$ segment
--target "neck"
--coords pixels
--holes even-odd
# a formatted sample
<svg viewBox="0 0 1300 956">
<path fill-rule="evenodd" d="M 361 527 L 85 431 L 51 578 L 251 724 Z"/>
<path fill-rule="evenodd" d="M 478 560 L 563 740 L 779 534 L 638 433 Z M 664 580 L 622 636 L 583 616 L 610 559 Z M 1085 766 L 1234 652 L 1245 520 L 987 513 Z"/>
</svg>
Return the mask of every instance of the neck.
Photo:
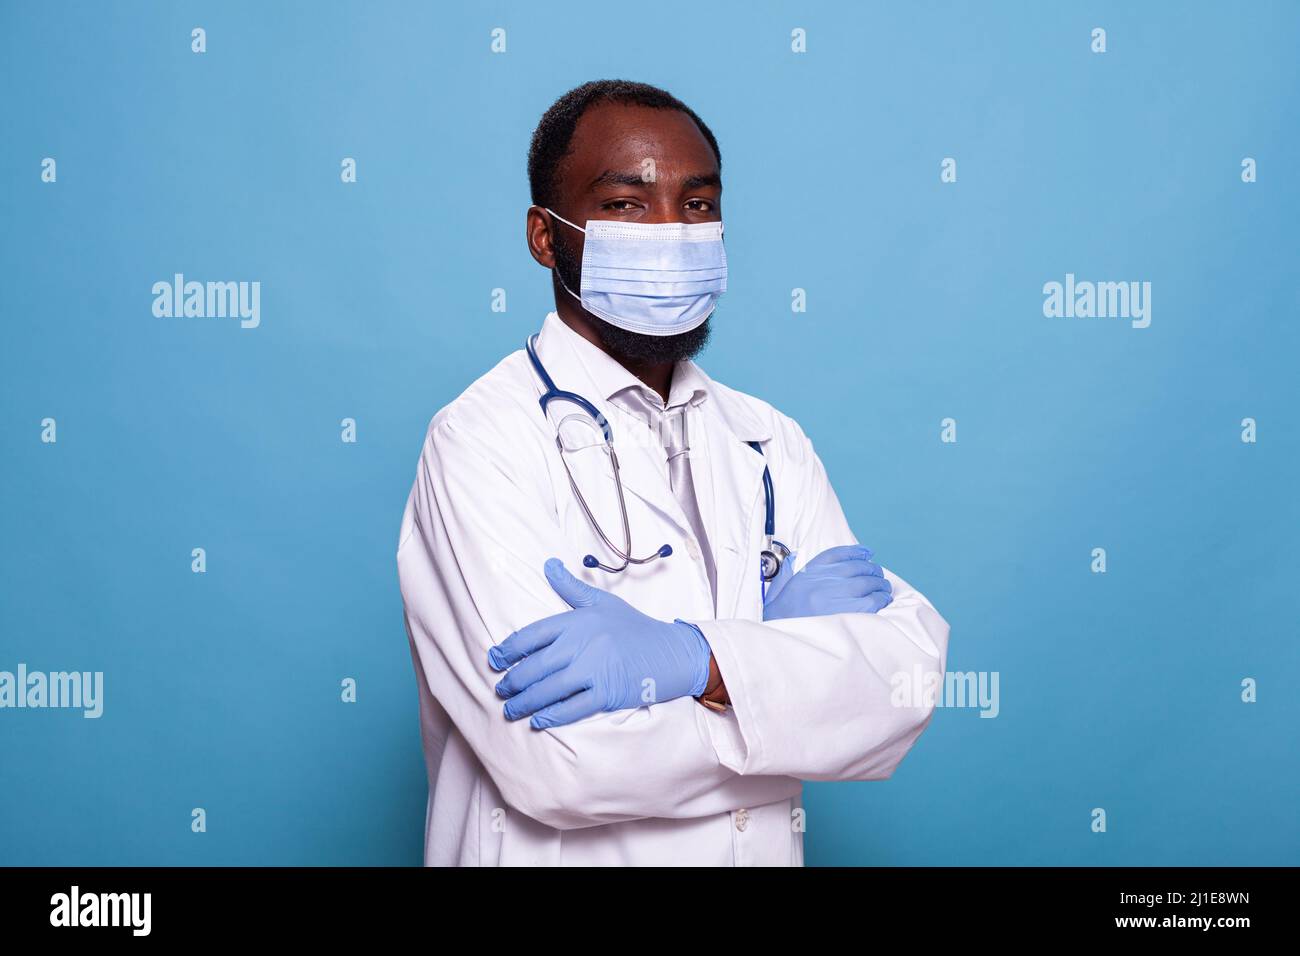
<svg viewBox="0 0 1300 956">
<path fill-rule="evenodd" d="M 664 402 L 668 401 L 675 362 L 639 362 L 610 350 L 602 340 L 592 318 L 575 302 L 566 303 L 557 298 L 557 314 L 567 326 L 617 361 L 639 380 L 659 394 Z"/>
</svg>

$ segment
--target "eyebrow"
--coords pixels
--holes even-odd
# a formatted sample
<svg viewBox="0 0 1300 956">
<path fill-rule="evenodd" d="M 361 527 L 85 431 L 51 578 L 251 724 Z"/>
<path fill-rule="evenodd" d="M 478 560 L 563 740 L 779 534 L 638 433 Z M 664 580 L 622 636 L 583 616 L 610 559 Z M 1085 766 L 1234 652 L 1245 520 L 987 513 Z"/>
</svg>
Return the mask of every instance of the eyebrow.
<svg viewBox="0 0 1300 956">
<path fill-rule="evenodd" d="M 605 170 L 591 182 L 590 189 L 605 185 L 642 186 L 650 185 L 643 180 L 642 174 L 627 171 Z M 695 174 L 685 177 L 682 182 L 682 187 L 688 189 L 699 188 L 705 186 L 714 186 L 721 187 L 720 175 L 716 172 L 704 174 Z"/>
<path fill-rule="evenodd" d="M 608 185 L 642 186 L 647 184 L 639 173 L 611 170 L 605 170 L 590 183 L 591 188 Z"/>
<path fill-rule="evenodd" d="M 689 176 L 684 179 L 682 184 L 684 188 L 691 189 L 707 186 L 715 186 L 721 188 L 721 180 L 719 172 L 704 174 L 697 174 Z"/>
</svg>

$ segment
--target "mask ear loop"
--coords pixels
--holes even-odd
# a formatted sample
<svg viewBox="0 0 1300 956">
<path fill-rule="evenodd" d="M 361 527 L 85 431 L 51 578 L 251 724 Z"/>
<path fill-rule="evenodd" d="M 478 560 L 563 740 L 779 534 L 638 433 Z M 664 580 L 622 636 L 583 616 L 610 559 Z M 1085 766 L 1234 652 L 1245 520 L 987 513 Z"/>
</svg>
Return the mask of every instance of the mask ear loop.
<svg viewBox="0 0 1300 956">
<path fill-rule="evenodd" d="M 567 292 L 577 301 L 581 304 L 581 297 L 570 290 L 557 270 L 553 270 L 553 273 L 563 288 Z"/>
<path fill-rule="evenodd" d="M 560 216 L 548 207 L 541 207 L 553 217 L 585 234 L 586 230 L 584 228 L 580 227 L 561 216 Z"/>
<path fill-rule="evenodd" d="M 586 230 L 580 227 L 561 216 L 560 216 L 548 207 L 537 207 L 541 208 L 554 218 L 585 234 Z M 581 304 L 581 297 L 573 292 L 564 281 L 557 269 L 552 269 L 553 273 L 567 293 Z"/>
</svg>

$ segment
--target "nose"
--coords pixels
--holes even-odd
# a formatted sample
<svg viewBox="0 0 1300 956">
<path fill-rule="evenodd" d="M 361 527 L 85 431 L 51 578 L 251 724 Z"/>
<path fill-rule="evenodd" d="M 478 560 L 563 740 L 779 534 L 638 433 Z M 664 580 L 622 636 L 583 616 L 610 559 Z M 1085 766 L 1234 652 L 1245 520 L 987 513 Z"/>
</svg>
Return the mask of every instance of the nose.
<svg viewBox="0 0 1300 956">
<path fill-rule="evenodd" d="M 649 223 L 669 223 L 686 221 L 674 198 L 666 196 L 656 196 L 650 203 L 647 216 L 643 221 Z"/>
</svg>

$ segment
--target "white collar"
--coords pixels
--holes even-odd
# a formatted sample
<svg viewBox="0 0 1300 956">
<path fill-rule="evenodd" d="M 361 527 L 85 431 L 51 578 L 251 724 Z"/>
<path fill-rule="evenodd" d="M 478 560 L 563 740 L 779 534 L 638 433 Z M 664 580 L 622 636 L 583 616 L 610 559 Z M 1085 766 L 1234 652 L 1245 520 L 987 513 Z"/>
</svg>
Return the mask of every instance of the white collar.
<svg viewBox="0 0 1300 956">
<path fill-rule="evenodd" d="M 608 406 L 610 397 L 629 387 L 636 386 L 653 392 L 614 358 L 570 328 L 552 311 L 545 316 L 536 345 L 538 355 L 557 388 L 576 392 Z M 688 399 L 698 405 L 707 396 L 715 396 L 714 411 L 739 442 L 765 441 L 771 438 L 771 430 L 737 394 L 711 379 L 703 369 L 693 361 L 685 360 L 676 365 L 668 404 L 673 405 Z"/>
</svg>

